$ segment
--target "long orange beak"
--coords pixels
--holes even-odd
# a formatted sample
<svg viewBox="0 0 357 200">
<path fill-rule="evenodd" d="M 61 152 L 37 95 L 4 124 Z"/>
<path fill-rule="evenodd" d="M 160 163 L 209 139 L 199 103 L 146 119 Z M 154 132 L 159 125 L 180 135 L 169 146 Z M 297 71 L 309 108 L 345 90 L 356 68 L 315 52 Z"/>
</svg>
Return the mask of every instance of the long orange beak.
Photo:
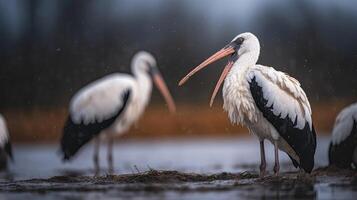
<svg viewBox="0 0 357 200">
<path fill-rule="evenodd" d="M 157 72 L 153 74 L 153 77 L 152 77 L 156 86 L 159 90 L 163 96 L 168 106 L 169 110 L 171 113 L 175 113 L 176 111 L 176 107 L 173 99 L 165 83 L 165 82 L 159 72 Z"/>
<path fill-rule="evenodd" d="M 235 50 L 232 46 L 228 45 L 207 59 L 188 73 L 185 77 L 180 80 L 179 85 L 180 86 L 184 84 L 187 80 L 197 72 L 212 63 L 220 59 L 233 54 L 234 52 L 235 54 Z M 229 61 L 227 65 L 225 67 L 216 85 L 211 98 L 210 102 L 210 106 L 212 106 L 214 99 L 223 81 L 231 69 L 233 65 L 233 61 Z"/>
<path fill-rule="evenodd" d="M 217 83 L 216 84 L 215 88 L 212 94 L 210 102 L 210 107 L 212 107 L 213 103 L 217 93 L 218 93 L 219 90 L 221 85 L 223 82 L 225 78 L 231 69 L 234 63 L 233 61 L 229 61 L 227 65 L 225 67 Z"/>
</svg>

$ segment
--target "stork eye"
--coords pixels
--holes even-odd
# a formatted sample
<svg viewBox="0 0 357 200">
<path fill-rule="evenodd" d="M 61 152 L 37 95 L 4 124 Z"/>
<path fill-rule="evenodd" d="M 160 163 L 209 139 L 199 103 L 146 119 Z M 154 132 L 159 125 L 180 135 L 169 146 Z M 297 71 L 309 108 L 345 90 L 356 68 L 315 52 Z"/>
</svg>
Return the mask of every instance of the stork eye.
<svg viewBox="0 0 357 200">
<path fill-rule="evenodd" d="M 144 61 L 146 65 L 150 68 L 151 66 L 150 62 L 146 60 Z"/>
<path fill-rule="evenodd" d="M 145 67 L 144 69 L 148 72 L 150 72 L 151 68 L 152 68 L 151 64 L 147 61 L 145 61 L 146 66 Z"/>
<path fill-rule="evenodd" d="M 235 42 L 236 43 L 239 45 L 243 43 L 244 39 L 245 38 L 240 37 L 236 39 Z"/>
</svg>

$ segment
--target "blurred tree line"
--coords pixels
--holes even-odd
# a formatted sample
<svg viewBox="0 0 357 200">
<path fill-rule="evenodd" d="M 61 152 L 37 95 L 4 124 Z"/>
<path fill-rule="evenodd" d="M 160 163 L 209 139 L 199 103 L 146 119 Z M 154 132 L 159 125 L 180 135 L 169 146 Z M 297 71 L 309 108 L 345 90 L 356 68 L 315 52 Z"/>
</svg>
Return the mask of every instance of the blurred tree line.
<svg viewBox="0 0 357 200">
<path fill-rule="evenodd" d="M 0 108 L 44 106 L 65 106 L 75 92 L 86 84 L 102 76 L 115 72 L 130 72 L 131 57 L 139 50 L 151 51 L 156 57 L 160 68 L 175 98 L 179 101 L 189 103 L 208 103 L 208 99 L 225 61 L 220 62 L 202 72 L 182 88 L 177 87 L 178 80 L 194 66 L 225 45 L 236 35 L 242 32 L 249 31 L 257 35 L 261 43 L 261 55 L 259 63 L 284 71 L 298 79 L 312 101 L 323 101 L 336 98 L 354 98 L 357 94 L 356 88 L 357 58 L 357 2 L 311 1 L 306 0 L 296 1 L 264 1 L 260 0 L 248 1 L 214 1 L 192 0 L 176 1 L 154 0 L 150 1 L 140 0 L 77 1 L 65 0 L 0 0 Z M 244 4 L 253 4 L 249 10 L 238 9 Z M 154 100 L 160 100 L 155 92 Z"/>
</svg>

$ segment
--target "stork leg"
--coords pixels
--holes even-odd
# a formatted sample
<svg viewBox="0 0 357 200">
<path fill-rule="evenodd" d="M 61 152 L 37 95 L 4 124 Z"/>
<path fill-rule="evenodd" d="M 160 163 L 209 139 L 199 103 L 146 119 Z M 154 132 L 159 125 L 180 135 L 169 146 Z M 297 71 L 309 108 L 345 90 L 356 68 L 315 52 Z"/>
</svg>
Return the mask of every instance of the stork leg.
<svg viewBox="0 0 357 200">
<path fill-rule="evenodd" d="M 98 176 L 100 171 L 99 160 L 99 153 L 100 139 L 98 135 L 94 140 L 94 150 L 93 159 L 95 170 L 95 176 Z"/>
<path fill-rule="evenodd" d="M 260 140 L 260 151 L 261 157 L 260 172 L 260 177 L 263 178 L 265 176 L 266 172 L 266 163 L 265 152 L 264 143 L 264 139 L 262 140 Z"/>
<path fill-rule="evenodd" d="M 279 174 L 280 165 L 279 164 L 279 160 L 278 145 L 278 141 L 276 140 L 275 139 L 274 144 L 275 159 L 274 172 L 277 177 Z"/>
<path fill-rule="evenodd" d="M 108 152 L 107 157 L 109 170 L 109 174 L 113 174 L 114 170 L 113 163 L 113 137 L 109 136 L 108 143 Z"/>
</svg>

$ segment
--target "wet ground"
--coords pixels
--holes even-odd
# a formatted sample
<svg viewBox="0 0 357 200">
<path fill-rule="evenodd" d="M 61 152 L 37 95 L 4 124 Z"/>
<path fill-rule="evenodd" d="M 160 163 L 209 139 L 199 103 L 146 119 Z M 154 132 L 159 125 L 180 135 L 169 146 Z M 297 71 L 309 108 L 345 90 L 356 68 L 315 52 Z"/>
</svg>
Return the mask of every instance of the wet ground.
<svg viewBox="0 0 357 200">
<path fill-rule="evenodd" d="M 281 166 L 282 172 L 280 177 L 269 175 L 262 179 L 258 177 L 259 153 L 259 145 L 257 141 L 250 139 L 233 138 L 228 140 L 185 140 L 160 142 L 154 141 L 137 141 L 118 143 L 115 148 L 115 175 L 106 175 L 106 154 L 104 146 L 101 153 L 103 168 L 100 176 L 92 177 L 92 147 L 85 148 L 72 162 L 63 164 L 59 158 L 56 145 L 15 145 L 15 163 L 11 165 L 11 172 L 0 174 L 0 199 L 97 199 L 265 199 L 276 198 L 285 199 L 289 198 L 318 199 L 355 199 L 357 192 L 357 174 L 352 171 L 343 171 L 332 168 L 323 168 L 327 163 L 327 154 L 328 140 L 320 137 L 316 157 L 316 164 L 317 168 L 311 175 L 307 176 L 296 173 L 287 156 L 281 154 Z M 268 168 L 271 172 L 273 165 L 273 149 L 270 143 L 267 147 Z"/>
</svg>

